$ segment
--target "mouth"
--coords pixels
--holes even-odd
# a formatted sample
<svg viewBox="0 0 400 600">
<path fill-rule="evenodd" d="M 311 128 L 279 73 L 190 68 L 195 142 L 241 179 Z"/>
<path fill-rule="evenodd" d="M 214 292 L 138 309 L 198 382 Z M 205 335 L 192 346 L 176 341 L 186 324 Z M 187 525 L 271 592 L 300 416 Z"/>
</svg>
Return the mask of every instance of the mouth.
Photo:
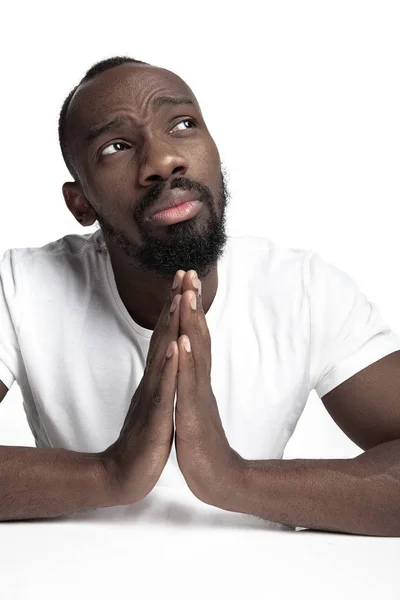
<svg viewBox="0 0 400 600">
<path fill-rule="evenodd" d="M 157 205 L 153 208 L 151 213 L 146 219 L 149 223 L 161 225 L 168 225 L 191 219 L 198 214 L 204 204 L 198 200 L 198 194 L 190 191 L 174 188 L 161 196 Z"/>
</svg>

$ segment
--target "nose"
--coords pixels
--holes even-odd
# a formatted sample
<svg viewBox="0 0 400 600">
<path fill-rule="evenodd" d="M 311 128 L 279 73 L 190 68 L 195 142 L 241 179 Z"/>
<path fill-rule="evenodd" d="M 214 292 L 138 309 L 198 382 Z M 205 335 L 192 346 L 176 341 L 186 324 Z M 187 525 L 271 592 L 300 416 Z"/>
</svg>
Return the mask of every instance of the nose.
<svg viewBox="0 0 400 600">
<path fill-rule="evenodd" d="M 148 142 L 145 151 L 145 156 L 140 168 L 138 176 L 139 184 L 144 187 L 154 184 L 154 182 L 167 181 L 171 175 L 178 175 L 183 176 L 186 172 L 188 168 L 188 161 L 178 150 L 175 145 L 165 140 L 158 138 Z"/>
</svg>

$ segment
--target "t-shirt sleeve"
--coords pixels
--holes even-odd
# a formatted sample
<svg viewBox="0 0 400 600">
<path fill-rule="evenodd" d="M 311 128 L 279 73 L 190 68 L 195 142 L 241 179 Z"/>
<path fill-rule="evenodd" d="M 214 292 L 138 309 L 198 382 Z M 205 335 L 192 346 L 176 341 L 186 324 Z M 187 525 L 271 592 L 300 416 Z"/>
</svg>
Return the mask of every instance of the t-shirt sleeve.
<svg viewBox="0 0 400 600">
<path fill-rule="evenodd" d="M 9 389 L 17 379 L 21 363 L 21 358 L 17 334 L 19 329 L 20 319 L 20 313 L 17 295 L 16 267 L 12 250 L 7 250 L 4 254 L 0 262 L 0 379 Z"/>
<path fill-rule="evenodd" d="M 361 370 L 387 355 L 400 349 L 400 339 L 382 319 L 378 307 L 363 294 L 355 282 L 349 275 L 321 259 L 317 253 L 311 253 L 308 263 L 308 287 L 310 307 L 310 332 L 311 336 L 310 357 L 310 389 L 314 389 L 320 398 Z"/>
</svg>

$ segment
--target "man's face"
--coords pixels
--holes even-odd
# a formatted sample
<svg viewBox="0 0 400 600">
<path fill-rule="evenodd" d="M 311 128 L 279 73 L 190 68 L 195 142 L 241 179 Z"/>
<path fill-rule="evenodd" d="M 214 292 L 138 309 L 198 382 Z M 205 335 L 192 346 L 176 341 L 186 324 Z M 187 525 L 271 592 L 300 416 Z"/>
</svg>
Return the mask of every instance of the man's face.
<svg viewBox="0 0 400 600">
<path fill-rule="evenodd" d="M 228 197 L 217 148 L 207 129 L 196 99 L 188 86 L 176 75 L 164 69 L 131 64 L 125 64 L 106 71 L 80 87 L 72 99 L 68 115 L 70 125 L 69 136 L 80 185 L 87 201 L 95 215 L 107 241 L 117 247 L 137 265 L 156 274 L 173 276 L 178 269 L 195 269 L 201 277 L 205 277 L 221 256 L 227 239 L 225 231 L 225 213 Z M 159 202 L 180 194 L 185 190 L 201 203 L 199 212 L 187 220 L 166 224 L 149 217 Z"/>
</svg>

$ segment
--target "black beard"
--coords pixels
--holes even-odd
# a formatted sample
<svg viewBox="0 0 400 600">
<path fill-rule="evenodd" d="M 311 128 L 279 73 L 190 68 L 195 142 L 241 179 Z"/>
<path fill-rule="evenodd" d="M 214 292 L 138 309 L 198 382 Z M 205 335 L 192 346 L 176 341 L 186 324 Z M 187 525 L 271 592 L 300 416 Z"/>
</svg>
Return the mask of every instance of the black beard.
<svg viewBox="0 0 400 600">
<path fill-rule="evenodd" d="M 155 237 L 150 234 L 143 216 L 144 212 L 149 205 L 153 205 L 165 187 L 164 183 L 155 186 L 145 198 L 135 213 L 135 217 L 143 242 L 140 246 L 133 246 L 122 232 L 116 231 L 106 219 L 96 211 L 97 220 L 105 238 L 111 241 L 126 255 L 134 259 L 134 266 L 152 273 L 157 276 L 174 276 L 177 270 L 181 269 L 185 271 L 194 269 L 200 278 L 206 277 L 217 263 L 223 254 L 227 240 L 226 227 L 226 210 L 229 200 L 229 195 L 224 175 L 221 169 L 221 177 L 218 204 L 216 204 L 212 194 L 208 187 L 184 178 L 174 179 L 171 188 L 177 187 L 187 190 L 194 190 L 198 192 L 201 200 L 205 205 L 202 210 L 208 210 L 210 216 L 204 222 L 200 228 L 196 223 L 196 217 L 190 220 L 181 222 L 168 226 L 168 234 L 164 239 Z"/>
</svg>

